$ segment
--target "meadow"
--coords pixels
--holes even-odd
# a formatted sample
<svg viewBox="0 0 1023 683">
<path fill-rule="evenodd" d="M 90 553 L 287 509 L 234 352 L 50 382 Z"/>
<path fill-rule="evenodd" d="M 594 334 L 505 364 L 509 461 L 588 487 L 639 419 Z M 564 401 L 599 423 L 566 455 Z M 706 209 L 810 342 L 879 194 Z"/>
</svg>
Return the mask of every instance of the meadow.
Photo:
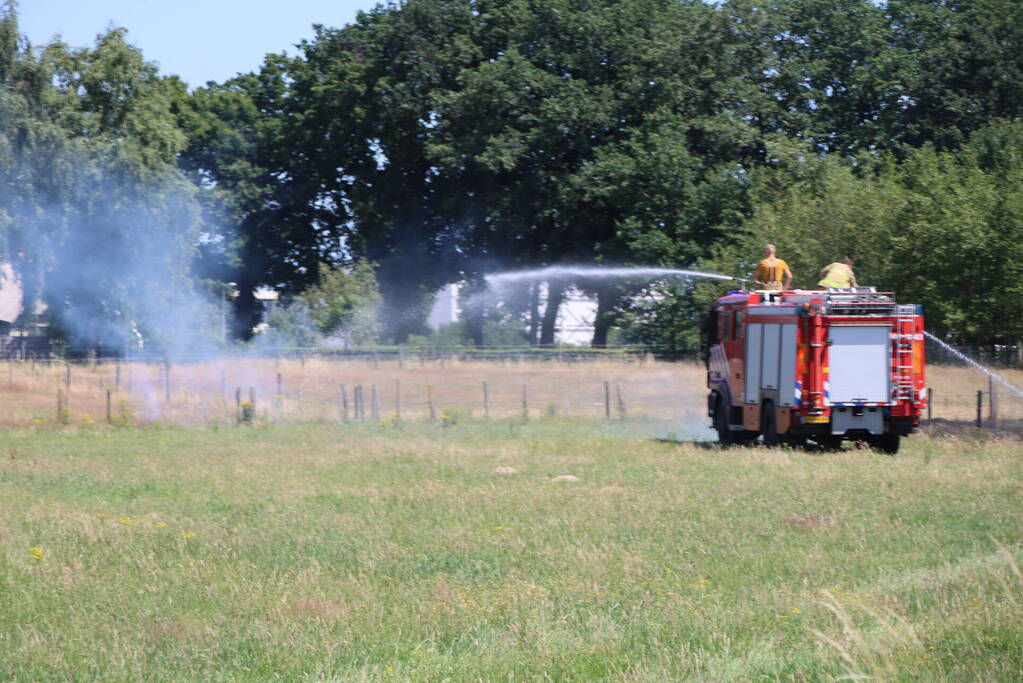
<svg viewBox="0 0 1023 683">
<path fill-rule="evenodd" d="M 424 405 L 409 405 L 406 417 L 342 423 L 326 392 L 339 381 L 370 383 L 396 369 L 355 363 L 336 376 L 310 362 L 304 377 L 295 363 L 281 368 L 304 382 L 241 426 L 230 409 L 201 416 L 198 369 L 158 420 L 137 414 L 108 426 L 85 413 L 31 418 L 0 430 L 0 678 L 7 680 L 667 680 L 812 680 L 867 676 L 888 679 L 1019 680 L 1023 675 L 1023 451 L 1018 436 L 994 430 L 936 428 L 909 438 L 896 458 L 850 448 L 834 454 L 754 447 L 723 450 L 704 440 L 699 367 L 656 363 L 566 365 L 470 364 L 407 368 L 406 383 L 448 381 L 436 421 L 427 420 Z M 515 388 L 525 374 L 539 396 L 527 420 L 514 392 L 497 395 L 490 420 L 472 406 L 481 375 Z M 630 397 L 627 419 L 602 417 L 604 380 Z M 72 401 L 98 395 L 82 372 L 71 378 Z M 970 380 L 949 367 L 946 388 Z M 572 414 L 564 408 L 568 394 L 580 396 Z M 60 379 L 41 375 L 47 395 Z M 316 400 L 317 380 L 324 386 L 323 414 Z M 28 397 L 36 384 L 14 381 Z"/>
</svg>

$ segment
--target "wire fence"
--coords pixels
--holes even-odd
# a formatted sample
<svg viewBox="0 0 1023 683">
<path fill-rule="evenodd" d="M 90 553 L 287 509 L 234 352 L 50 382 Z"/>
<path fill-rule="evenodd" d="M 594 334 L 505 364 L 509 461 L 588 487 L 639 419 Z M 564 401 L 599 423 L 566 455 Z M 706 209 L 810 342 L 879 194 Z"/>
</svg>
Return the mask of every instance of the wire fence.
<svg viewBox="0 0 1023 683">
<path fill-rule="evenodd" d="M 6 391 L 0 391 L 0 424 L 17 425 L 123 423 L 165 421 L 183 424 L 245 424 L 260 421 L 291 423 L 314 422 L 374 422 L 425 421 L 452 422 L 475 418 L 579 418 L 615 421 L 657 421 L 675 425 L 683 432 L 710 436 L 704 366 L 691 362 L 663 362 L 645 354 L 580 359 L 570 354 L 557 359 L 520 356 L 490 359 L 485 363 L 474 357 L 371 355 L 358 358 L 316 355 L 228 358 L 177 364 L 114 360 L 75 363 L 53 360 L 6 360 Z M 1023 424 L 1023 401 L 993 380 L 981 380 L 978 373 L 947 365 L 928 368 L 930 384 L 925 426 L 942 421 L 1002 430 Z"/>
<path fill-rule="evenodd" d="M 704 421 L 703 371 L 694 364 L 656 362 L 646 355 L 580 360 L 570 355 L 559 359 L 506 358 L 485 363 L 454 357 L 400 359 L 396 357 L 371 356 L 360 359 L 315 356 L 292 358 L 240 358 L 179 364 L 114 361 L 85 363 L 6 361 L 7 385 L 2 419 L 9 424 L 150 421 L 163 420 L 191 424 L 213 421 L 247 423 L 261 420 L 279 422 L 332 421 L 350 422 L 453 421 L 470 418 L 508 418 L 573 417 L 615 420 L 645 419 L 697 426 Z"/>
</svg>

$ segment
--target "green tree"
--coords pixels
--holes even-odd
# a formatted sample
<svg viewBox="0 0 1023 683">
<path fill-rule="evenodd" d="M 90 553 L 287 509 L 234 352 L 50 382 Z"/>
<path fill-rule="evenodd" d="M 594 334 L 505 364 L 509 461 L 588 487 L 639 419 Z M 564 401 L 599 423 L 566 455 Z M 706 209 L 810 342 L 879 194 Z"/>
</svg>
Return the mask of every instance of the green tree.
<svg viewBox="0 0 1023 683">
<path fill-rule="evenodd" d="M 203 255 L 208 276 L 235 283 L 240 295 L 234 300 L 234 338 L 249 339 L 261 313 L 253 292 L 260 286 L 270 286 L 292 297 L 315 281 L 320 264 L 337 262 L 341 250 L 338 223 L 348 217 L 331 209 L 329 201 L 316 191 L 317 181 L 308 168 L 308 151 L 297 148 L 294 138 L 300 126 L 292 114 L 289 70 L 294 62 L 282 56 L 269 55 L 257 73 L 241 75 L 222 84 L 214 84 L 195 90 L 188 107 L 181 109 L 181 124 L 188 134 L 188 145 L 179 158 L 179 165 L 202 191 L 200 195 L 213 238 L 204 244 Z"/>
<path fill-rule="evenodd" d="M 317 28 L 316 38 L 301 45 L 302 59 L 292 71 L 295 115 L 300 122 L 293 149 L 316 180 L 316 194 L 308 197 L 342 232 L 337 254 L 375 262 L 386 307 L 383 320 L 388 338 L 402 342 L 410 333 L 423 330 L 430 296 L 441 284 L 458 279 L 458 240 L 447 213 L 440 209 L 446 186 L 443 173 L 427 152 L 439 116 L 435 101 L 438 92 L 455 88 L 461 67 L 480 59 L 473 26 L 477 3 L 468 1 L 414 0 L 398 6 L 381 7 L 359 15 L 354 24 L 340 29 Z"/>
<path fill-rule="evenodd" d="M 19 37 L 13 3 L 6 3 L 0 11 L 0 224 L 5 250 L 26 290 L 27 310 L 39 297 L 47 302 L 52 332 L 79 348 L 103 346 L 122 348 L 141 334 L 166 349 L 181 353 L 182 345 L 197 340 L 202 314 L 190 281 L 191 255 L 198 236 L 198 219 L 191 186 L 172 165 L 185 139 L 176 126 L 176 108 L 185 96 L 179 80 L 160 77 L 139 51 L 126 43 L 123 30 L 114 29 L 100 36 L 93 48 L 73 49 L 58 42 L 33 50 Z"/>
<path fill-rule="evenodd" d="M 894 49 L 904 55 L 898 116 L 893 119 L 889 134 L 892 139 L 916 148 L 930 141 L 939 149 L 955 150 L 964 144 L 974 132 L 995 121 L 1023 116 L 1023 4 L 1013 0 L 889 0 L 886 8 L 894 33 Z"/>
<path fill-rule="evenodd" d="M 381 302 L 379 290 L 372 266 L 362 259 L 348 268 L 333 269 L 321 263 L 318 283 L 306 289 L 302 295 L 310 316 L 314 320 L 321 335 L 329 337 L 340 333 L 357 346 L 376 341 L 380 331 L 378 312 Z"/>
<path fill-rule="evenodd" d="M 625 263 L 650 256 L 642 241 L 687 245 L 689 254 L 704 254 L 711 226 L 720 221 L 695 218 L 713 210 L 694 194 L 707 177 L 721 178 L 719 166 L 758 157 L 762 144 L 741 111 L 728 111 L 728 101 L 755 99 L 756 91 L 744 85 L 741 75 L 760 68 L 731 58 L 734 37 L 726 20 L 707 4 L 639 0 L 631 2 L 501 2 L 488 18 L 505 44 L 493 57 L 462 73 L 457 90 L 441 94 L 436 139 L 431 151 L 460 193 L 450 211 L 466 217 L 461 241 L 478 260 L 464 265 L 471 274 L 488 268 L 572 262 Z M 619 288 L 597 288 L 602 307 L 595 343 L 606 344 L 608 326 L 623 295 Z M 554 305 L 544 317 L 541 343 L 553 340 Z M 566 282 L 550 282 L 554 304 Z"/>
</svg>

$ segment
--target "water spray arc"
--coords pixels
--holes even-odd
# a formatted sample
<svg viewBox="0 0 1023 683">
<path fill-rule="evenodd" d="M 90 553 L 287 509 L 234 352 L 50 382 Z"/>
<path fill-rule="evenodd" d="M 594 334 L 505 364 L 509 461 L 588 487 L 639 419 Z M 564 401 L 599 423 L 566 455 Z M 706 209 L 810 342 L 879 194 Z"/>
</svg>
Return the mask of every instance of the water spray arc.
<svg viewBox="0 0 1023 683">
<path fill-rule="evenodd" d="M 555 279 L 621 280 L 634 279 L 644 279 L 649 280 L 672 277 L 695 277 L 723 281 L 749 282 L 744 279 L 725 275 L 682 269 L 631 267 L 614 267 L 608 268 L 577 266 L 553 266 L 545 268 L 490 274 L 484 278 L 490 286 Z"/>
<path fill-rule="evenodd" d="M 925 332 L 926 336 L 967 364 L 997 381 L 1007 388 L 1019 398 L 1023 398 L 1023 389 L 1011 383 L 998 374 L 982 365 L 933 334 Z"/>
</svg>

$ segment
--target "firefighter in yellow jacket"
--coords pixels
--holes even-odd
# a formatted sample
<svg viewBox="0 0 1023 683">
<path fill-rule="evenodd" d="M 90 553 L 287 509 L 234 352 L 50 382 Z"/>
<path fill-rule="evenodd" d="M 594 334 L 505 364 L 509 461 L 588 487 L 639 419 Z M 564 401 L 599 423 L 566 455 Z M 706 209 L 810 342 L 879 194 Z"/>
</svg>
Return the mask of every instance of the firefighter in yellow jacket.
<svg viewBox="0 0 1023 683">
<path fill-rule="evenodd" d="M 790 289 L 793 277 L 786 261 L 775 257 L 776 247 L 772 244 L 767 244 L 764 249 L 765 258 L 759 262 L 754 276 L 754 283 L 762 285 L 764 290 L 775 290 Z M 784 286 L 782 282 L 784 277 Z"/>
<path fill-rule="evenodd" d="M 840 288 L 848 288 L 858 286 L 853 269 L 853 261 L 849 258 L 845 258 L 840 262 L 834 262 L 823 268 L 820 272 L 821 279 L 818 283 L 818 287 L 827 288 L 831 287 Z"/>
</svg>

